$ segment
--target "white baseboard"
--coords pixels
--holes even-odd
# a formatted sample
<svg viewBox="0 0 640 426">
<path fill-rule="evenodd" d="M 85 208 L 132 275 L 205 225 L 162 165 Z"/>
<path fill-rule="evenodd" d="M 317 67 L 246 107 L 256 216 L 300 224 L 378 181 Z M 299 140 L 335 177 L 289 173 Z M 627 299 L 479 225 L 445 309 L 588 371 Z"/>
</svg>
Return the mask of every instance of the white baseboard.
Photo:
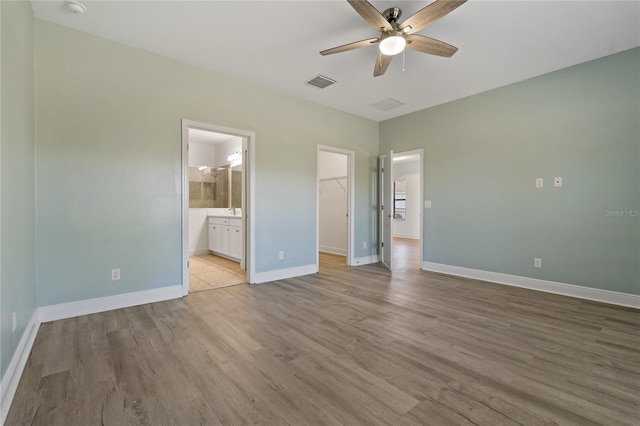
<svg viewBox="0 0 640 426">
<path fill-rule="evenodd" d="M 377 255 L 371 255 L 369 256 L 368 256 L 356 258 L 355 257 L 353 266 L 360 266 L 368 264 L 377 263 L 380 261 L 379 256 Z"/>
<path fill-rule="evenodd" d="M 178 298 L 183 297 L 183 285 L 177 285 L 148 290 L 128 293 L 79 301 L 46 306 L 38 308 L 40 322 L 45 322 L 68 318 L 128 307 Z"/>
<path fill-rule="evenodd" d="M 210 252 L 208 248 L 200 248 L 196 249 L 189 249 L 189 256 L 209 254 Z"/>
<path fill-rule="evenodd" d="M 501 284 L 519 287 L 595 301 L 633 308 L 640 309 L 640 295 L 636 295 L 607 290 L 531 278 L 461 267 L 429 262 L 422 262 L 422 269 L 429 271 L 470 278 Z"/>
<path fill-rule="evenodd" d="M 328 253 L 341 255 L 346 256 L 348 251 L 344 248 L 343 248 L 324 246 L 321 245 L 319 248 L 319 251 Z"/>
<path fill-rule="evenodd" d="M 318 271 L 318 266 L 314 264 L 307 265 L 290 268 L 276 270 L 264 272 L 256 273 L 254 275 L 252 284 L 257 284 L 279 280 L 317 273 Z"/>
<path fill-rule="evenodd" d="M 0 425 L 4 425 L 5 420 L 13 399 L 30 353 L 40 325 L 38 311 L 36 308 L 21 338 L 10 362 L 0 384 L 0 393 L 1 397 L 0 404 Z"/>
<path fill-rule="evenodd" d="M 394 234 L 393 237 L 403 238 L 408 239 L 412 239 L 419 240 L 420 238 L 420 236 L 419 235 L 401 234 Z"/>
</svg>

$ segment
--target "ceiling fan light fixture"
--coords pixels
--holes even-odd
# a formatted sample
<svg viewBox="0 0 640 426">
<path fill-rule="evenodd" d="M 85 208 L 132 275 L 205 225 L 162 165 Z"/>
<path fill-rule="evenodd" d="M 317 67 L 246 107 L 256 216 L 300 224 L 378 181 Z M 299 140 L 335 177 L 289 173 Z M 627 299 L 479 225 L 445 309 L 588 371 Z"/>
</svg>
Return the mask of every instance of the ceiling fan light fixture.
<svg viewBox="0 0 640 426">
<path fill-rule="evenodd" d="M 379 48 L 380 52 L 384 55 L 391 56 L 395 55 L 403 51 L 406 45 L 406 41 L 405 37 L 398 32 L 391 32 L 390 35 L 382 38 L 379 44 Z"/>
<path fill-rule="evenodd" d="M 373 28 L 381 35 L 377 38 L 373 38 L 357 41 L 321 51 L 320 54 L 324 56 L 356 49 L 379 43 L 379 50 L 374 67 L 373 76 L 378 77 L 385 73 L 394 55 L 403 52 L 408 45 L 411 50 L 443 57 L 450 57 L 459 49 L 444 42 L 420 35 L 414 34 L 435 21 L 442 18 L 466 2 L 468 0 L 435 0 L 400 23 L 399 19 L 403 13 L 399 7 L 392 7 L 381 12 L 367 0 L 347 0 L 353 9 Z"/>
</svg>

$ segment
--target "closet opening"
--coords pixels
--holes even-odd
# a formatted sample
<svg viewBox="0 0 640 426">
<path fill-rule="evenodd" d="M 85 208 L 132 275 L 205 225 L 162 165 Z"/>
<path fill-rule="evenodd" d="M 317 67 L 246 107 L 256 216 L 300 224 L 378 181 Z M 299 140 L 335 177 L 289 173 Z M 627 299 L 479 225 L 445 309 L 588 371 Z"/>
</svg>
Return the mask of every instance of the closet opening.
<svg viewBox="0 0 640 426">
<path fill-rule="evenodd" d="M 353 258 L 352 242 L 353 238 L 353 170 L 354 152 L 326 146 L 318 146 L 317 165 L 317 250 L 318 254 L 317 261 L 318 267 L 325 265 L 353 265 Z"/>
</svg>

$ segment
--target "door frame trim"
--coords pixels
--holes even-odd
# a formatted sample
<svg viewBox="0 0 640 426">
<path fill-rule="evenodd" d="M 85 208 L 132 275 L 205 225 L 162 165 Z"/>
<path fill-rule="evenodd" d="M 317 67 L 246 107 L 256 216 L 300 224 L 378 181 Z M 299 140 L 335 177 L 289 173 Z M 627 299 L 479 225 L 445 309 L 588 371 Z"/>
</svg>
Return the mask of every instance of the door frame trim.
<svg viewBox="0 0 640 426">
<path fill-rule="evenodd" d="M 346 262 L 349 267 L 355 265 L 354 248 L 353 242 L 354 240 L 354 229 L 355 189 L 355 152 L 351 150 L 347 150 L 330 146 L 318 144 L 316 154 L 316 247 L 316 267 L 319 268 L 319 252 L 320 244 L 319 221 L 320 200 L 319 199 L 320 184 L 319 169 L 319 155 L 320 151 L 342 154 L 347 156 L 347 212 L 348 216 L 347 225 L 347 251 Z"/>
<path fill-rule="evenodd" d="M 189 231 L 188 227 L 189 197 L 188 162 L 189 158 L 188 147 L 188 130 L 192 128 L 237 136 L 243 138 L 243 152 L 247 153 L 248 164 L 244 164 L 243 171 L 243 183 L 247 205 L 242 207 L 244 257 L 248 283 L 254 283 L 255 271 L 255 149 L 256 137 L 255 132 L 185 119 L 181 119 L 181 193 L 182 213 L 181 218 L 182 248 L 181 252 L 182 284 L 183 297 L 189 293 L 189 270 L 188 266 L 189 254 Z"/>
</svg>

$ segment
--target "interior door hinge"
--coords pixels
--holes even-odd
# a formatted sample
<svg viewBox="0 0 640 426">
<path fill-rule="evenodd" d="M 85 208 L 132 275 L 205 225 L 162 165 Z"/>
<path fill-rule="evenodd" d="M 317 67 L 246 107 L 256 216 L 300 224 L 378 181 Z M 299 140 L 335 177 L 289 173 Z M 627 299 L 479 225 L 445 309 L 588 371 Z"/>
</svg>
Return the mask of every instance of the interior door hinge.
<svg viewBox="0 0 640 426">
<path fill-rule="evenodd" d="M 381 247 L 384 247 L 384 242 L 381 242 Z"/>
</svg>

